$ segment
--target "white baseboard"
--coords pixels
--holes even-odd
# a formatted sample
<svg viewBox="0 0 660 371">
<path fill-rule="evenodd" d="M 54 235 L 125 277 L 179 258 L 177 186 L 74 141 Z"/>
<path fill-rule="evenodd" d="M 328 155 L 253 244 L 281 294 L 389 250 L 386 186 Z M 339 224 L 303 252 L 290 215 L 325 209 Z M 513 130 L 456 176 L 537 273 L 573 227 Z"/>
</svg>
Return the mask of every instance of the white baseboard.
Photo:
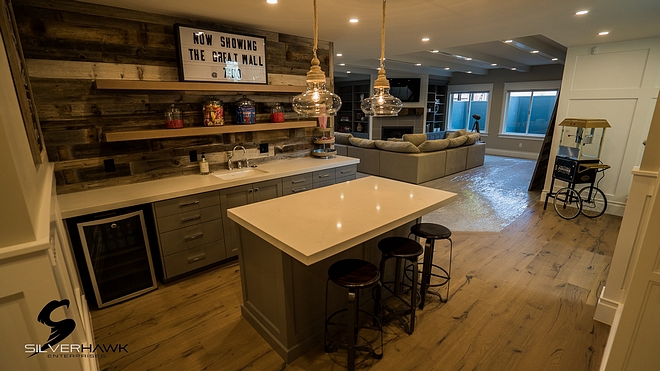
<svg viewBox="0 0 660 371">
<path fill-rule="evenodd" d="M 517 151 L 497 149 L 489 148 L 487 146 L 485 154 L 489 155 L 504 156 L 508 157 L 521 158 L 526 159 L 537 160 L 539 154 L 529 152 Z"/>
<path fill-rule="evenodd" d="M 593 319 L 602 323 L 612 326 L 616 313 L 619 304 L 613 301 L 607 299 L 602 296 L 605 290 L 605 286 L 603 286 L 598 301 L 594 315 Z"/>
</svg>

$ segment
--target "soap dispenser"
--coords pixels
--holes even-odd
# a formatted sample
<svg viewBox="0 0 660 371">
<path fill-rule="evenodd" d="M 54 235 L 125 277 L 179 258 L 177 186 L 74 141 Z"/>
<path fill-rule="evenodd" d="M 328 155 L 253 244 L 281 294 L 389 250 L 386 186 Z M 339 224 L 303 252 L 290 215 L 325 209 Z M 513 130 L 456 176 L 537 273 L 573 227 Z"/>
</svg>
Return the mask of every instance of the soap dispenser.
<svg viewBox="0 0 660 371">
<path fill-rule="evenodd" d="M 209 164 L 206 159 L 204 152 L 203 151 L 201 155 L 201 159 L 199 162 L 200 170 L 200 174 L 203 175 L 207 175 L 210 173 L 209 168 Z"/>
</svg>

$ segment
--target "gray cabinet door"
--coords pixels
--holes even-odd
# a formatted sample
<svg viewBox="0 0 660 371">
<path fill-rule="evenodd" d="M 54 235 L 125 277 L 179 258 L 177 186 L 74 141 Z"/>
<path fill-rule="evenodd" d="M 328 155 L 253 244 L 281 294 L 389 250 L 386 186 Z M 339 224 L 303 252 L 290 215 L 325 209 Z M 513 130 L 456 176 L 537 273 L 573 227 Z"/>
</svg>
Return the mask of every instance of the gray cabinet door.
<svg viewBox="0 0 660 371">
<path fill-rule="evenodd" d="M 241 244 L 238 225 L 227 217 L 227 209 L 240 206 L 246 205 L 250 203 L 262 201 L 282 196 L 282 183 L 281 179 L 276 179 L 242 186 L 233 187 L 220 191 L 221 195 L 221 202 L 223 213 L 225 232 L 225 240 L 227 257 L 232 257 L 238 255 L 238 250 Z"/>
</svg>

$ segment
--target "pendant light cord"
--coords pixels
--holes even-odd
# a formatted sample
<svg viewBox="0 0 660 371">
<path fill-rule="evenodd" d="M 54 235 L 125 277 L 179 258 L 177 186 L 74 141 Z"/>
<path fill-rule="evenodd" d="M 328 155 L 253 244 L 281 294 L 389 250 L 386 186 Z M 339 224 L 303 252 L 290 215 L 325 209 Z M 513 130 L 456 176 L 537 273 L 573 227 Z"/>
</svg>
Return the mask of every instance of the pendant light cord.
<svg viewBox="0 0 660 371">
<path fill-rule="evenodd" d="M 385 48 L 385 22 L 386 4 L 386 0 L 383 0 L 382 13 L 383 13 L 382 17 L 381 38 L 381 50 L 380 65 L 381 69 L 384 68 Z"/>
<path fill-rule="evenodd" d="M 317 8 L 317 4 L 316 0 L 313 1 L 314 11 L 314 41 L 313 52 L 314 58 L 317 58 L 318 40 L 318 19 Z"/>
</svg>

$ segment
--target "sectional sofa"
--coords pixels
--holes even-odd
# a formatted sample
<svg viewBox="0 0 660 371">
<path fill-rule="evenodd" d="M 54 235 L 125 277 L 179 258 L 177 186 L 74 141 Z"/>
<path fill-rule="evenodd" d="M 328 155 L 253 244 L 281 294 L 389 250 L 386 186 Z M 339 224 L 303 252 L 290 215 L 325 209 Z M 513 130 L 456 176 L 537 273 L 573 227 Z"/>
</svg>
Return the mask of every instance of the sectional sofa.
<svg viewBox="0 0 660 371">
<path fill-rule="evenodd" d="M 427 140 L 426 134 L 405 134 L 402 139 L 385 141 L 354 138 L 351 134 L 335 133 L 335 147 L 338 155 L 359 158 L 358 172 L 385 177 L 411 183 L 418 184 L 483 165 L 485 153 L 485 143 L 479 141 L 479 134 L 460 130 L 450 134 L 446 139 Z"/>
</svg>

